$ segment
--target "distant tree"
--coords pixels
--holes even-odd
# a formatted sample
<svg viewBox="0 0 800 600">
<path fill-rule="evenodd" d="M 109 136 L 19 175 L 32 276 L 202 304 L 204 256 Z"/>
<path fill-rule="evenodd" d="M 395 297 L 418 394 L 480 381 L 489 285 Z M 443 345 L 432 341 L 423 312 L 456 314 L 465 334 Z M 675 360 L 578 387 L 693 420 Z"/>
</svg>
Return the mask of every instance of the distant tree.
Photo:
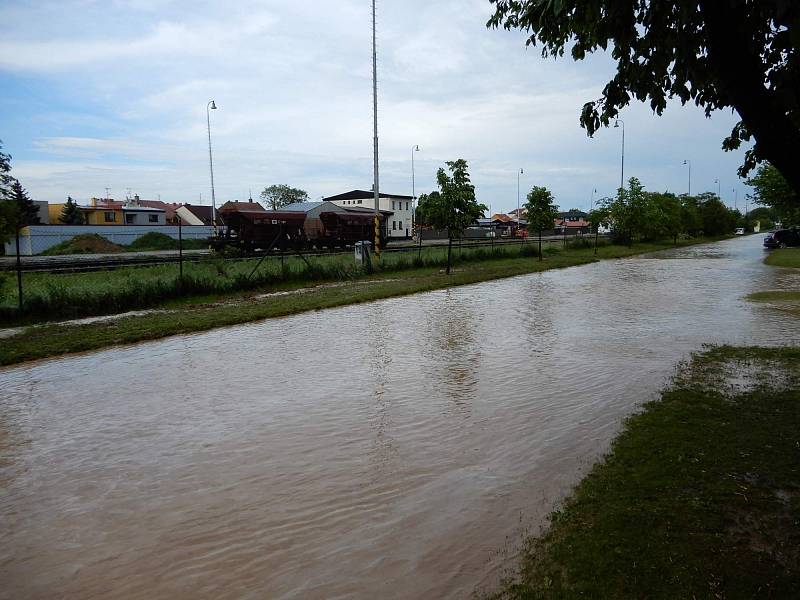
<svg viewBox="0 0 800 600">
<path fill-rule="evenodd" d="M 717 110 L 736 109 L 741 119 L 723 143 L 724 150 L 733 150 L 752 137 L 756 144 L 747 152 L 739 173 L 744 177 L 761 160 L 769 160 L 784 176 L 795 191 L 800 195 L 800 67 L 800 3 L 790 0 L 656 0 L 634 2 L 627 0 L 488 0 L 497 7 L 487 26 L 521 30 L 528 36 L 526 45 L 541 45 L 543 57 L 562 57 L 566 51 L 577 61 L 600 49 L 607 50 L 616 62 L 616 74 L 604 88 L 600 99 L 584 104 L 580 120 L 590 136 L 602 125 L 607 126 L 632 99 L 648 102 L 659 116 L 666 109 L 668 99 L 676 98 L 683 104 L 691 102 L 704 109 L 707 116 Z"/>
<path fill-rule="evenodd" d="M 558 215 L 558 209 L 554 202 L 554 198 L 552 194 L 546 187 L 538 186 L 534 186 L 527 195 L 527 201 L 524 206 L 527 212 L 527 226 L 528 232 L 538 232 L 538 260 L 542 261 L 542 231 L 554 228 L 554 222 Z"/>
<path fill-rule="evenodd" d="M 716 194 L 708 192 L 697 195 L 700 217 L 702 224 L 702 228 L 705 235 L 715 236 L 732 233 L 738 223 L 734 212 L 724 205 Z"/>
<path fill-rule="evenodd" d="M 756 203 L 772 208 L 784 226 L 800 225 L 800 194 L 796 193 L 777 169 L 769 163 L 760 165 L 755 175 L 745 182 L 754 188 L 754 199 Z"/>
<path fill-rule="evenodd" d="M 446 274 L 450 274 L 452 245 L 453 239 L 460 238 L 467 227 L 475 223 L 488 208 L 477 202 L 468 171 L 468 164 L 463 158 L 453 161 L 448 161 L 446 165 L 451 174 L 441 167 L 437 172 L 438 191 L 420 195 L 417 213 L 418 223 L 440 229 L 446 229 L 448 233 L 448 248 Z"/>
<path fill-rule="evenodd" d="M 69 195 L 66 202 L 61 212 L 59 219 L 60 223 L 70 225 L 81 225 L 85 223 L 85 217 L 79 206 L 77 204 Z"/>
<path fill-rule="evenodd" d="M 13 227 L 12 223 L 13 217 L 13 207 L 10 202 L 11 192 L 11 184 L 13 179 L 9 174 L 11 167 L 11 156 L 2 152 L 2 140 L 0 140 L 0 243 L 3 243 L 13 232 Z"/>
<path fill-rule="evenodd" d="M 651 196 L 658 209 L 660 219 L 662 224 L 661 228 L 664 234 L 673 239 L 673 244 L 677 245 L 678 236 L 684 231 L 683 224 L 683 220 L 682 205 L 680 200 L 675 194 L 669 193 L 654 193 Z"/>
<path fill-rule="evenodd" d="M 26 191 L 18 180 L 13 179 L 9 200 L 11 204 L 12 225 L 17 229 L 27 226 L 40 223 L 37 205 L 31 200 Z"/>
<path fill-rule="evenodd" d="M 681 208 L 681 217 L 682 231 L 691 236 L 696 236 L 701 235 L 703 231 L 702 226 L 702 222 L 698 203 L 695 197 L 684 194 L 680 196 Z"/>
<path fill-rule="evenodd" d="M 762 206 L 749 211 L 749 218 L 751 222 L 759 222 L 761 226 L 762 230 L 768 230 L 773 228 L 776 220 L 780 220 L 780 218 L 771 207 L 766 207 Z"/>
<path fill-rule="evenodd" d="M 434 223 L 439 223 L 445 220 L 445 216 L 438 214 L 444 210 L 444 205 L 441 199 L 441 195 L 438 191 L 434 191 L 428 194 L 424 193 L 418 197 L 418 204 L 415 213 L 415 217 L 418 224 L 425 226 L 434 227 Z"/>
<path fill-rule="evenodd" d="M 648 198 L 641 183 L 637 178 L 633 177 L 629 179 L 627 188 L 619 188 L 617 197 L 600 200 L 600 206 L 607 211 L 609 220 L 612 224 L 612 235 L 615 242 L 632 245 L 636 236 L 642 237 L 652 226 L 648 221 Z"/>
<path fill-rule="evenodd" d="M 272 210 L 277 210 L 289 204 L 308 201 L 309 197 L 307 192 L 301 189 L 294 188 L 284 184 L 267 186 L 260 194 L 261 200 L 265 201 Z"/>
</svg>

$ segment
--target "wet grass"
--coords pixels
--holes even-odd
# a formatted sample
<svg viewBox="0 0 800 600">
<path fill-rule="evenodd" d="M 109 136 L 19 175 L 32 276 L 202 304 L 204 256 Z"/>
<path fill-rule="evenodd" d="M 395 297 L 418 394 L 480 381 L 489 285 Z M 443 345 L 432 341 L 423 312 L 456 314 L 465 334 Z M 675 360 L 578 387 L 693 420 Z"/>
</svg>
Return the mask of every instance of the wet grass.
<svg viewBox="0 0 800 600">
<path fill-rule="evenodd" d="M 778 309 L 795 315 L 800 316 L 800 290 L 771 290 L 749 294 L 746 298 L 751 301 L 771 304 Z M 800 248 L 781 249 L 771 250 L 764 260 L 766 264 L 773 266 L 788 268 L 800 268 Z"/>
<path fill-rule="evenodd" d="M 550 515 L 551 526 L 541 537 L 527 541 L 518 573 L 492 598 L 792 598 L 800 592 L 800 384 L 800 349 L 716 347 L 694 357 L 658 401 L 645 404 L 641 413 L 629 418 L 605 459 L 593 468 L 559 509 Z"/>
<path fill-rule="evenodd" d="M 764 260 L 766 264 L 773 266 L 795 268 L 800 268 L 800 248 L 787 248 L 781 249 L 771 250 Z"/>
<path fill-rule="evenodd" d="M 113 321 L 82 324 L 48 324 L 44 322 L 31 326 L 30 318 L 16 321 L 24 329 L 16 335 L 0 340 L 0 364 L 5 365 L 40 358 L 159 338 L 314 310 L 444 288 L 545 270 L 586 264 L 597 260 L 619 258 L 671 247 L 670 243 L 627 246 L 601 246 L 595 256 L 592 248 L 571 248 L 549 251 L 542 262 L 537 260 L 533 244 L 500 250 L 480 249 L 484 255 L 474 252 L 457 260 L 450 276 L 445 275 L 440 265 L 441 249 L 423 249 L 421 265 L 415 256 L 386 254 L 379 270 L 370 274 L 355 268 L 351 257 L 333 257 L 325 267 L 311 273 L 316 279 L 310 278 L 308 268 L 287 260 L 280 278 L 269 280 L 280 267 L 280 260 L 271 259 L 262 265 L 264 278 L 242 287 L 196 286 L 190 295 L 170 287 L 159 278 L 165 269 L 176 269 L 172 265 L 139 269 L 75 275 L 88 292 L 83 300 L 93 308 L 80 307 L 81 314 L 100 314 L 101 303 L 114 299 L 112 312 L 150 307 L 168 311 L 120 318 Z M 205 270 L 205 277 L 213 276 L 211 269 L 225 270 L 228 280 L 237 281 L 254 267 L 253 261 L 219 261 L 219 263 L 200 263 L 196 268 Z M 141 282 L 147 280 L 137 271 L 143 271 L 153 279 L 153 294 L 148 296 Z M 256 294 L 293 291 L 289 294 L 258 298 Z M 132 278 L 131 287 L 119 286 L 119 278 Z M 64 305 L 75 309 L 70 298 L 64 298 Z M 163 277 L 174 278 L 174 273 Z"/>
</svg>

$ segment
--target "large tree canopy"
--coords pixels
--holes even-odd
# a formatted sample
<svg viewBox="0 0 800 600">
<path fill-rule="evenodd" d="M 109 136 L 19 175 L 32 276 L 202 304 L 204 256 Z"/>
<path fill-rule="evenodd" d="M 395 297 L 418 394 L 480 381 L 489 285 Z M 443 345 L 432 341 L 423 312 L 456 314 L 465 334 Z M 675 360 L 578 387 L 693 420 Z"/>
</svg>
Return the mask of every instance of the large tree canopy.
<svg viewBox="0 0 800 600">
<path fill-rule="evenodd" d="M 784 226 L 795 226 L 800 225 L 800 198 L 788 184 L 783 176 L 771 164 L 763 164 L 758 169 L 755 175 L 746 182 L 754 188 L 754 199 L 758 203 L 772 208 Z"/>
<path fill-rule="evenodd" d="M 747 152 L 739 174 L 745 176 L 760 160 L 768 160 L 780 171 L 795 190 L 800 193 L 800 87 L 800 3 L 796 0 L 490 0 L 496 9 L 487 26 L 523 30 L 528 36 L 527 45 L 542 47 L 542 56 L 561 57 L 568 50 L 575 61 L 599 49 L 609 50 L 617 63 L 617 73 L 604 89 L 600 99 L 585 103 L 580 120 L 591 136 L 602 125 L 608 125 L 631 100 L 649 101 L 653 110 L 660 115 L 671 97 L 703 107 L 707 115 L 718 109 L 735 108 L 741 119 L 723 145 L 726 150 L 738 148 L 742 141 L 755 140 L 755 146 Z"/>
<path fill-rule="evenodd" d="M 267 203 L 272 210 L 278 210 L 284 206 L 297 202 L 304 202 L 309 200 L 308 193 L 302 189 L 294 188 L 284 184 L 267 186 L 260 194 L 260 198 Z"/>
</svg>

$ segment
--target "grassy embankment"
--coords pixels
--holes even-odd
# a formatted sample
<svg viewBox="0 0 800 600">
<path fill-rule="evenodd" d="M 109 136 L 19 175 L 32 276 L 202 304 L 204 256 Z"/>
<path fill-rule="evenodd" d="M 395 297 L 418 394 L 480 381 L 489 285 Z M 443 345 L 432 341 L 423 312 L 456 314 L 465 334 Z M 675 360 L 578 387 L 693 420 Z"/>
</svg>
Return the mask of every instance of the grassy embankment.
<svg viewBox="0 0 800 600">
<path fill-rule="evenodd" d="M 629 418 L 607 457 L 584 478 L 561 508 L 552 514 L 550 528 L 523 550 L 520 570 L 493 598 L 797 598 L 800 590 L 800 348 L 749 348 L 717 347 L 700 354 L 684 367 L 660 400 L 646 404 L 642 412 Z"/>
<path fill-rule="evenodd" d="M 176 278 L 176 265 L 120 269 L 116 271 L 67 275 L 26 274 L 27 287 L 41 290 L 38 296 L 26 296 L 30 313 L 4 322 L 26 327 L 19 334 L 0 340 L 0 364 L 11 364 L 33 359 L 164 337 L 297 313 L 495 279 L 555 268 L 561 268 L 673 247 L 670 242 L 624 246 L 601 246 L 596 256 L 591 247 L 549 251 L 541 262 L 534 256 L 520 256 L 520 246 L 466 250 L 455 260 L 455 271 L 449 276 L 442 273 L 445 248 L 425 248 L 419 261 L 414 254 L 386 254 L 377 273 L 367 274 L 355 268 L 351 255 L 314 258 L 310 268 L 298 258 L 286 259 L 282 270 L 280 260 L 272 258 L 265 261 L 251 280 L 246 277 L 255 266 L 255 261 L 210 261 L 185 265 L 186 276 L 181 284 Z M 160 310 L 149 314 L 81 325 L 42 323 L 42 317 L 97 315 L 147 307 Z M 291 292 L 266 298 L 256 297 L 257 292 Z M 15 299 L 7 296 L 5 309 L 7 315 Z M 533 253 L 535 244 L 524 245 L 523 254 Z M 685 245 L 708 240 L 687 240 L 679 243 Z"/>
<path fill-rule="evenodd" d="M 752 301 L 769 303 L 782 310 L 795 314 L 800 315 L 800 290 L 771 290 L 750 294 L 747 298 Z M 772 266 L 788 268 L 800 268 L 800 248 L 789 248 L 785 249 L 772 250 L 764 260 L 765 263 Z"/>
</svg>

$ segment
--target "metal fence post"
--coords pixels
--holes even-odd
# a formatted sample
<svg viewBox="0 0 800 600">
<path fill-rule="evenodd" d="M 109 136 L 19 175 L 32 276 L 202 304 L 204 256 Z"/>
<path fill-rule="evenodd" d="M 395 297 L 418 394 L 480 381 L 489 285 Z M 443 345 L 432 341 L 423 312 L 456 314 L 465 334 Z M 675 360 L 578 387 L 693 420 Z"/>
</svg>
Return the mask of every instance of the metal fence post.
<svg viewBox="0 0 800 600">
<path fill-rule="evenodd" d="M 179 239 L 179 276 L 180 286 L 183 287 L 183 258 L 182 235 L 182 220 L 180 215 L 176 215 L 178 219 Z"/>
<path fill-rule="evenodd" d="M 16 265 L 18 288 L 18 310 L 21 317 L 23 308 L 23 293 L 21 269 L 20 244 L 20 228 L 18 225 L 15 231 L 16 255 Z"/>
</svg>

